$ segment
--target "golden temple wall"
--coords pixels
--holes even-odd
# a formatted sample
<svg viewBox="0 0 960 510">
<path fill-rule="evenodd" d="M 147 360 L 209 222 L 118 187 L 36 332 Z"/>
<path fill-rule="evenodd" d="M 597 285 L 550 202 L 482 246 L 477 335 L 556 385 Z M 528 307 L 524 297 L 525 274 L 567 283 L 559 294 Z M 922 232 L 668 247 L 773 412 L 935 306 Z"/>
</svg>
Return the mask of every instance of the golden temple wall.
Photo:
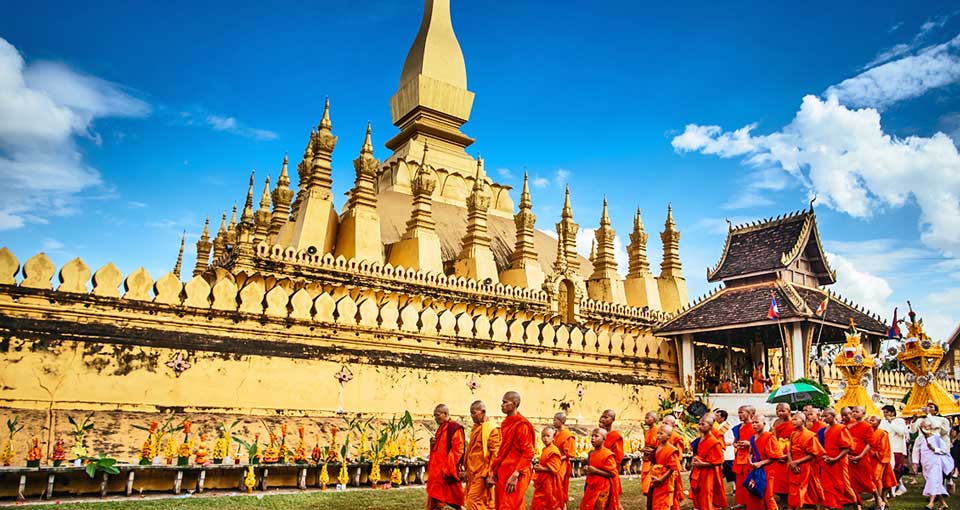
<svg viewBox="0 0 960 510">
<path fill-rule="evenodd" d="M 131 427 L 172 411 L 195 420 L 212 445 L 215 423 L 243 416 L 240 437 L 265 432 L 257 420 L 307 427 L 308 443 L 324 423 L 343 423 L 339 412 L 387 418 L 409 409 L 418 420 L 429 421 L 434 406 L 441 401 L 464 418 L 473 399 L 485 399 L 491 416 L 499 416 L 499 400 L 505 390 L 518 390 L 524 396 L 520 411 L 537 422 L 546 422 L 561 407 L 568 409 L 572 425 L 593 424 L 603 408 L 616 409 L 625 429 L 657 405 L 657 394 L 677 388 L 677 356 L 674 345 L 649 333 L 658 316 L 620 305 L 583 301 L 581 325 L 562 325 L 550 311 L 542 291 L 501 286 L 482 288 L 476 282 L 381 267 L 360 266 L 328 256 L 317 263 L 382 282 L 380 286 L 314 282 L 307 285 L 263 275 L 234 274 L 218 268 L 212 284 L 198 276 L 184 284 L 170 273 L 154 281 L 142 268 L 124 278 L 111 263 L 92 274 L 79 258 L 57 271 L 43 253 L 28 260 L 18 281 L 19 263 L 8 250 L 1 249 L 0 264 L 0 420 L 19 415 L 27 427 L 18 438 L 21 457 L 31 436 L 40 436 L 47 447 L 58 432 L 70 438 L 66 416 L 94 410 L 96 425 L 89 448 L 132 461 L 146 434 Z M 461 299 L 409 295 L 397 289 L 425 284 Z M 345 368 L 353 374 L 341 393 L 335 374 Z M 425 449 L 427 430 L 421 426 L 421 446 Z M 51 280 L 57 273 L 61 284 L 54 290 Z"/>
</svg>

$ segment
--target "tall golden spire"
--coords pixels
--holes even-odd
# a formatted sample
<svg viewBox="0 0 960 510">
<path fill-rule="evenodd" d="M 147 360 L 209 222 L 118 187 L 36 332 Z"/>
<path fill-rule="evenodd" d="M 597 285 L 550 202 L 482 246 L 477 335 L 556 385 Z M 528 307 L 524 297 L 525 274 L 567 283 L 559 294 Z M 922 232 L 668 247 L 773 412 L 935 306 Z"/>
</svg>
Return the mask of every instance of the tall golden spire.
<svg viewBox="0 0 960 510">
<path fill-rule="evenodd" d="M 227 214 L 223 211 L 220 225 L 216 236 L 213 242 L 213 260 L 216 261 L 223 255 L 228 241 L 229 233 L 226 221 Z"/>
<path fill-rule="evenodd" d="M 579 273 L 580 269 L 579 257 L 576 251 L 576 236 L 580 226 L 573 221 L 573 213 L 570 201 L 570 197 L 569 186 L 566 186 L 564 204 L 561 215 L 561 221 L 556 226 L 558 237 L 558 241 L 563 245 L 563 253 L 567 268 L 572 271 Z"/>
<path fill-rule="evenodd" d="M 181 269 L 184 250 L 185 244 L 185 236 L 186 232 L 184 231 L 181 238 L 181 242 L 179 247 L 179 251 L 176 263 L 172 272 L 179 279 L 181 275 Z"/>
<path fill-rule="evenodd" d="M 650 268 L 646 252 L 646 244 L 648 239 L 648 235 L 645 231 L 643 226 L 640 207 L 637 210 L 634 219 L 634 226 L 633 231 L 630 235 L 630 242 L 628 249 L 629 265 L 628 278 L 636 278 L 650 273 Z"/>
<path fill-rule="evenodd" d="M 401 266 L 434 273 L 443 273 L 443 267 L 441 247 L 432 214 L 432 196 L 438 183 L 434 170 L 428 159 L 429 149 L 425 144 L 422 159 L 416 174 L 410 185 L 413 196 L 412 213 L 406 225 L 406 231 L 398 242 L 393 244 L 390 251 L 389 263 L 395 266 Z"/>
<path fill-rule="evenodd" d="M 665 222 L 665 228 L 661 235 L 661 239 L 663 243 L 663 259 L 661 265 L 661 278 L 665 276 L 682 277 L 682 271 L 681 262 L 679 256 L 679 246 L 680 232 L 676 230 L 676 226 L 672 214 L 672 205 L 668 204 L 667 216 Z"/>
<path fill-rule="evenodd" d="M 384 260 L 379 215 L 377 211 L 377 198 L 374 182 L 381 163 L 373 156 L 372 134 L 371 125 L 368 121 L 365 137 L 358 156 L 353 162 L 356 176 L 354 186 L 350 193 L 339 227 L 335 253 L 348 259 L 354 259 L 380 263 Z"/>
<path fill-rule="evenodd" d="M 290 181 L 288 170 L 288 158 L 285 153 L 280 174 L 277 180 L 277 184 L 272 193 L 272 202 L 273 208 L 269 231 L 269 236 L 273 243 L 276 239 L 283 225 L 289 220 L 291 203 L 293 192 L 289 189 Z"/>
<path fill-rule="evenodd" d="M 248 190 L 245 201 L 240 220 L 242 225 L 247 226 L 252 226 L 254 222 L 253 205 L 254 181 L 255 176 L 253 171 L 251 171 L 249 182 Z"/>
<path fill-rule="evenodd" d="M 630 235 L 630 243 L 627 248 L 629 263 L 629 270 L 626 278 L 623 283 L 628 305 L 641 308 L 645 307 L 651 310 L 662 310 L 661 292 L 658 281 L 651 273 L 646 251 L 648 236 L 644 229 L 640 210 L 638 206 L 634 219 L 633 231 Z M 673 280 L 672 284 L 664 280 L 664 291 L 668 298 L 668 303 L 678 301 L 673 296 L 679 296 L 681 284 L 674 279 L 666 279 Z"/>
<path fill-rule="evenodd" d="M 514 217 L 516 232 L 516 242 L 514 251 L 511 258 L 511 266 L 500 275 L 501 283 L 517 287 L 540 288 L 545 278 L 544 272 L 539 262 L 534 242 L 534 232 L 536 217 L 532 211 L 532 203 L 529 188 L 529 181 L 527 172 L 525 171 L 518 212 Z M 562 245 L 558 241 L 558 247 Z"/>
<path fill-rule="evenodd" d="M 483 173 L 483 159 L 478 157 L 476 173 L 471 193 L 466 200 L 468 212 L 467 229 L 462 241 L 462 249 L 454 264 L 455 275 L 482 281 L 489 281 L 495 284 L 498 280 L 497 268 L 490 246 L 490 240 L 487 230 L 487 213 L 490 206 L 490 197 L 485 185 L 485 177 Z"/>
<path fill-rule="evenodd" d="M 611 226 L 611 222 L 608 213 L 608 205 L 604 196 L 599 228 L 595 231 L 596 255 L 591 259 L 594 269 L 587 283 L 588 296 L 595 300 L 616 303 L 627 304 L 623 283 L 617 271 L 617 265 L 614 252 L 615 231 Z"/>
<path fill-rule="evenodd" d="M 209 217 L 207 215 L 202 233 L 196 245 L 197 253 L 197 257 L 195 267 L 193 272 L 193 276 L 198 276 L 208 267 L 210 252 L 213 245 L 210 241 L 209 234 Z"/>
<path fill-rule="evenodd" d="M 380 163 L 373 155 L 372 134 L 371 124 L 368 122 L 365 138 L 358 157 L 353 161 L 356 177 L 354 188 L 350 194 L 346 208 L 350 209 L 360 206 L 376 210 L 377 203 L 374 182 Z"/>
<path fill-rule="evenodd" d="M 258 210 L 254 213 L 255 219 L 255 239 L 259 241 L 266 241 L 270 229 L 271 221 L 271 213 L 270 208 L 271 204 L 270 187 L 270 177 L 266 176 L 264 188 L 261 196 Z"/>
</svg>

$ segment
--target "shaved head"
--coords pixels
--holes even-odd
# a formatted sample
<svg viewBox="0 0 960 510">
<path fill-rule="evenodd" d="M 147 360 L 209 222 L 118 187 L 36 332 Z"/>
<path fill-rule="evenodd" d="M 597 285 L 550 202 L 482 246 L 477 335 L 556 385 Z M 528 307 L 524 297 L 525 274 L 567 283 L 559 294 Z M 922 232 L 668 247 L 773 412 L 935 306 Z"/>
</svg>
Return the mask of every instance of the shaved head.
<svg viewBox="0 0 960 510">
<path fill-rule="evenodd" d="M 701 418 L 701 421 L 708 423 L 709 425 L 713 425 L 714 424 L 716 419 L 714 414 L 711 412 L 707 412 L 709 413 L 705 413 Z"/>
<path fill-rule="evenodd" d="M 470 404 L 470 411 L 481 410 L 481 409 L 485 410 L 485 404 L 482 400 L 477 400 Z"/>
<path fill-rule="evenodd" d="M 567 417 L 565 413 L 563 412 L 559 412 L 554 415 L 554 419 L 558 421 L 562 424 L 565 424 Z"/>
<path fill-rule="evenodd" d="M 616 413 L 614 410 L 610 409 L 605 409 L 602 414 L 607 415 L 615 419 L 616 417 Z"/>
<path fill-rule="evenodd" d="M 591 432 L 591 434 L 598 434 L 605 439 L 608 433 L 608 431 L 607 430 L 600 427 L 596 427 L 598 428 L 594 428 Z"/>
<path fill-rule="evenodd" d="M 668 415 L 663 418 L 662 423 L 670 426 L 672 428 L 671 429 L 675 426 L 677 422 L 675 416 L 671 415 Z"/>
<path fill-rule="evenodd" d="M 521 397 L 519 393 L 515 391 L 508 391 L 503 395 L 503 400 L 507 400 L 512 402 L 517 405 L 519 405 L 521 401 Z"/>
<path fill-rule="evenodd" d="M 438 404 L 435 408 L 435 412 L 440 412 L 445 414 L 449 414 L 449 409 L 447 405 L 443 404 Z"/>
</svg>

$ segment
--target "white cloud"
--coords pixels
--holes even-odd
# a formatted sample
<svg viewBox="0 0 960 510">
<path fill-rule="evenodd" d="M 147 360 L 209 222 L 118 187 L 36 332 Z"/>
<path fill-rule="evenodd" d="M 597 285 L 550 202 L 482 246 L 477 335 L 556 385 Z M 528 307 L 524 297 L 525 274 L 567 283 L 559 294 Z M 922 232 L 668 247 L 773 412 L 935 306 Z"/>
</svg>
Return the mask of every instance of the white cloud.
<svg viewBox="0 0 960 510">
<path fill-rule="evenodd" d="M 562 168 L 556 170 L 554 177 L 554 183 L 558 185 L 564 185 L 568 184 L 571 173 L 570 171 Z"/>
<path fill-rule="evenodd" d="M 513 177 L 512 171 L 508 168 L 499 168 L 495 170 L 499 176 L 506 179 L 509 179 Z"/>
<path fill-rule="evenodd" d="M 534 176 L 531 182 L 532 182 L 533 186 L 537 188 L 545 188 L 550 185 L 550 180 L 539 176 Z"/>
<path fill-rule="evenodd" d="M 792 123 L 769 135 L 739 135 L 708 127 L 689 125 L 684 133 L 672 141 L 677 152 L 696 151 L 728 157 L 745 157 L 748 164 L 761 168 L 775 166 L 785 170 L 820 198 L 820 202 L 855 217 L 868 218 L 881 207 L 901 207 L 913 200 L 921 209 L 920 227 L 922 242 L 953 256 L 960 255 L 960 166 L 958 149 L 946 135 L 938 133 L 930 137 L 910 137 L 898 140 L 881 129 L 880 114 L 874 109 L 850 110 L 832 96 L 825 101 L 813 96 L 806 96 Z M 751 129 L 749 125 L 738 132 Z"/>
<path fill-rule="evenodd" d="M 55 239 L 51 238 L 45 238 L 41 245 L 41 251 L 47 252 L 50 251 L 58 251 L 64 247 L 63 243 L 62 243 Z"/>
<path fill-rule="evenodd" d="M 888 298 L 893 294 L 893 290 L 887 280 L 874 274 L 861 270 L 845 257 L 828 252 L 827 257 L 830 265 L 837 273 L 837 282 L 832 289 L 853 302 L 866 308 L 870 311 L 882 315 L 892 312 L 893 306 L 888 302 Z"/>
<path fill-rule="evenodd" d="M 257 140 L 273 140 L 279 136 L 272 131 L 248 127 L 241 123 L 234 117 L 226 117 L 218 115 L 208 115 L 206 119 L 207 125 L 218 131 L 222 131 Z"/>
<path fill-rule="evenodd" d="M 576 248 L 578 253 L 585 258 L 589 258 L 592 244 L 595 240 L 596 228 L 580 228 L 576 237 Z M 618 271 L 622 274 L 627 273 L 629 266 L 628 255 L 625 247 L 619 235 L 615 235 L 614 240 L 614 257 L 618 267 Z M 584 276 L 589 277 L 589 275 Z"/>
<path fill-rule="evenodd" d="M 960 80 L 960 34 L 948 42 L 920 49 L 916 54 L 890 61 L 868 69 L 860 74 L 828 88 L 825 92 L 825 96 L 836 96 L 842 104 L 857 107 L 867 106 L 881 109 L 903 100 L 920 96 L 929 90 L 951 84 Z M 908 47 L 898 54 L 890 54 L 889 58 L 898 57 L 913 49 Z"/>
<path fill-rule="evenodd" d="M 120 86 L 98 78 L 81 74 L 57 63 L 41 62 L 26 65 L 18 49 L 0 37 L 0 178 L 5 184 L 0 190 L 0 230 L 19 228 L 28 223 L 42 223 L 50 216 L 71 214 L 79 192 L 102 185 L 99 172 L 85 163 L 75 141 L 74 136 L 86 136 L 99 144 L 100 136 L 92 129 L 95 119 L 110 117 L 141 117 L 150 114 L 150 106 L 123 91 Z"/>
<path fill-rule="evenodd" d="M 904 23 L 903 22 L 899 22 L 891 26 L 889 30 L 888 28 L 888 33 L 892 33 L 898 30 Z"/>
</svg>

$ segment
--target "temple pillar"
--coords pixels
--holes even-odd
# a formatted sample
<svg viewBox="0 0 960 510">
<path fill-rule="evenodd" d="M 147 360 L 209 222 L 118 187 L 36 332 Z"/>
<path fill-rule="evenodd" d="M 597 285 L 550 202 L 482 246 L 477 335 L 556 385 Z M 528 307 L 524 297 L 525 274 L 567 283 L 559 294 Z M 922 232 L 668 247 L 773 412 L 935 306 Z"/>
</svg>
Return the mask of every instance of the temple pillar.
<svg viewBox="0 0 960 510">
<path fill-rule="evenodd" d="M 802 377 L 806 377 L 806 366 L 804 352 L 804 340 L 803 327 L 802 323 L 790 323 L 785 334 L 789 334 L 789 345 L 788 372 L 784 378 L 784 385 Z"/>
<path fill-rule="evenodd" d="M 680 380 L 681 386 L 685 386 L 689 375 L 691 382 L 690 389 L 693 393 L 697 391 L 695 369 L 694 346 L 694 338 L 693 334 L 685 334 L 680 337 L 679 343 L 680 361 Z"/>
</svg>

